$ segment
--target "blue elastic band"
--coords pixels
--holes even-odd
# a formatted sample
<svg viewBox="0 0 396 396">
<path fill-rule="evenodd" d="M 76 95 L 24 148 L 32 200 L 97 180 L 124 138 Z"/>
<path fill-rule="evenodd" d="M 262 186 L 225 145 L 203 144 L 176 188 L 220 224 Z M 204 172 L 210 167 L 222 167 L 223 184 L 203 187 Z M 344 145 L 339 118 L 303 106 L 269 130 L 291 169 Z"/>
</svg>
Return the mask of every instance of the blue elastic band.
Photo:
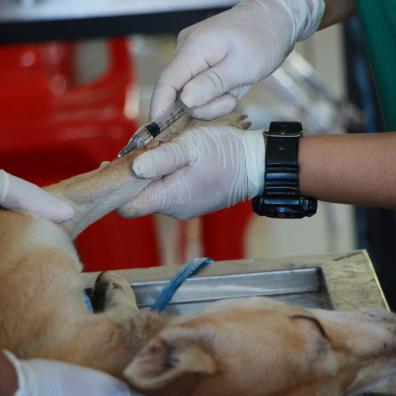
<svg viewBox="0 0 396 396">
<path fill-rule="evenodd" d="M 86 291 L 84 289 L 83 292 L 83 300 L 85 304 L 86 305 L 89 312 L 92 313 L 94 312 L 92 304 L 90 299 Z"/>
<path fill-rule="evenodd" d="M 157 299 L 151 307 L 151 311 L 162 312 L 172 299 L 179 287 L 183 284 L 185 280 L 197 273 L 204 267 L 209 264 L 213 262 L 214 260 L 210 258 L 198 258 L 191 261 L 184 266 L 176 275 L 163 289 Z"/>
</svg>

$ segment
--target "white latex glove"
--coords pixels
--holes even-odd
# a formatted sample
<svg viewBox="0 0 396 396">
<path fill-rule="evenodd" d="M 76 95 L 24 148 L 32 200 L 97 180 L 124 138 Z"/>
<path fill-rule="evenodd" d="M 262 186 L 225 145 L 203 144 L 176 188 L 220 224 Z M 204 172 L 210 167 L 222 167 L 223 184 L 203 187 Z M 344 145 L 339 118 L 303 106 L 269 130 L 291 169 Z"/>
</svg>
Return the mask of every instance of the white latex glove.
<svg viewBox="0 0 396 396">
<path fill-rule="evenodd" d="M 3 170 L 0 170 L 0 206 L 12 210 L 23 210 L 32 212 L 38 215 L 49 219 L 55 222 L 62 222 L 71 219 L 74 215 L 74 211 L 72 207 L 65 202 L 57 198 L 34 184 L 9 174 Z"/>
<path fill-rule="evenodd" d="M 227 114 L 234 108 L 238 99 L 247 92 L 252 84 L 270 75 L 283 61 L 293 48 L 297 41 L 306 39 L 318 29 L 324 13 L 325 5 L 324 0 L 245 0 L 229 10 L 194 25 L 182 31 L 178 36 L 177 49 L 174 58 L 162 73 L 154 89 L 151 105 L 150 115 L 153 119 L 172 106 L 179 91 L 182 102 L 192 109 L 193 118 L 212 119 Z"/>
<path fill-rule="evenodd" d="M 235 128 L 224 126 L 194 128 L 171 142 L 142 154 L 134 162 L 133 169 L 138 177 L 147 178 L 156 178 L 167 175 L 161 179 L 153 182 L 134 199 L 119 210 L 120 214 L 126 217 L 137 217 L 156 212 L 168 215 L 178 219 L 187 219 L 231 206 L 261 193 L 264 183 L 264 159 L 265 153 L 263 131 L 242 131 Z"/>
<path fill-rule="evenodd" d="M 125 383 L 105 373 L 88 368 L 50 360 L 39 359 L 25 360 L 19 360 L 8 351 L 3 351 L 15 368 L 18 380 L 18 389 L 15 396 L 118 396 L 138 396 L 138 393 L 133 393 Z"/>
</svg>

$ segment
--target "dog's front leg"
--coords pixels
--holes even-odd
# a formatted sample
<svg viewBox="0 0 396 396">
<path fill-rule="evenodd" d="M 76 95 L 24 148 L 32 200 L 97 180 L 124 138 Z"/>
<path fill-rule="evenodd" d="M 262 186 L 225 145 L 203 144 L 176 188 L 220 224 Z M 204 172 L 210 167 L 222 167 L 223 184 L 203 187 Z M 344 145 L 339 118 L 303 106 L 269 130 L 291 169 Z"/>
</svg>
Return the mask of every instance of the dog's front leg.
<svg viewBox="0 0 396 396">
<path fill-rule="evenodd" d="M 133 159 L 143 151 L 137 150 L 123 158 L 116 160 L 101 168 L 66 180 L 54 185 L 47 187 L 48 191 L 70 203 L 76 211 L 74 218 L 63 224 L 73 240 L 87 227 L 107 214 L 116 209 L 143 190 L 143 188 L 149 184 L 150 180 L 139 179 L 134 174 L 132 170 Z"/>
<path fill-rule="evenodd" d="M 149 184 L 151 180 L 137 178 L 132 169 L 134 159 L 145 150 L 138 149 L 123 158 L 118 159 L 99 169 L 71 178 L 47 188 L 48 191 L 70 203 L 76 211 L 74 218 L 64 224 L 72 239 L 76 238 L 85 228 L 110 212 L 122 206 L 136 196 Z M 168 141 L 185 130 L 206 125 L 227 125 L 246 130 L 251 125 L 246 116 L 234 113 L 225 117 L 211 121 L 188 120 L 182 119 L 163 134 L 157 144 Z M 155 147 L 155 141 L 154 145 L 150 143 L 149 148 Z"/>
</svg>

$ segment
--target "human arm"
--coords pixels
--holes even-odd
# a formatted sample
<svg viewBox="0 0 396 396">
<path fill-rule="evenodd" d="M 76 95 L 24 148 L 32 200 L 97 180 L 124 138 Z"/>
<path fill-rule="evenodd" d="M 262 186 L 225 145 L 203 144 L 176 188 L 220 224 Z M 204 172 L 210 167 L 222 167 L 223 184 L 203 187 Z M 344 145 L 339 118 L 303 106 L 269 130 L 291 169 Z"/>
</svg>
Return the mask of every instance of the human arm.
<svg viewBox="0 0 396 396">
<path fill-rule="evenodd" d="M 12 353 L 4 351 L 0 353 L 0 369 L 6 369 L 5 373 L 0 373 L 0 378 L 5 379 L 5 383 L 0 383 L 0 395 L 9 396 L 83 396 L 87 395 L 106 396 L 138 396 L 138 394 L 132 392 L 126 384 L 108 374 L 84 367 L 50 360 L 39 359 L 27 360 L 19 360 Z M 8 375 L 11 377 L 4 377 Z"/>
<path fill-rule="evenodd" d="M 134 172 L 141 177 L 154 178 L 167 175 L 148 186 L 139 196 L 120 209 L 120 213 L 126 217 L 135 217 L 155 212 L 164 214 L 180 219 L 190 218 L 224 208 L 253 197 L 264 190 L 264 138 L 257 139 L 257 131 L 254 137 L 252 131 L 244 132 L 228 127 L 219 127 L 200 128 L 186 132 L 184 136 L 138 157 L 134 163 Z M 324 201 L 396 208 L 396 133 L 381 133 L 379 134 L 360 134 L 325 136 L 307 136 L 300 139 L 299 159 L 300 173 L 300 192 L 304 195 L 313 197 Z"/>
<path fill-rule="evenodd" d="M 10 361 L 6 357 L 4 353 L 0 351 L 0 395 L 5 396 L 14 396 L 17 390 L 18 386 L 16 371 L 14 367 Z"/>
<path fill-rule="evenodd" d="M 324 201 L 355 204 L 359 205 L 392 208 L 396 208 L 396 132 L 372 134 L 355 134 L 324 136 L 308 136 L 301 139 L 300 146 L 300 187 L 301 193 Z"/>
<path fill-rule="evenodd" d="M 9 174 L 0 168 L 0 207 L 12 210 L 24 210 L 32 212 L 40 216 L 47 218 L 56 222 L 62 222 L 71 219 L 74 215 L 74 211 L 71 206 L 35 185 L 29 182 L 15 176 Z"/>
<path fill-rule="evenodd" d="M 173 59 L 160 75 L 153 92 L 150 114 L 153 119 L 170 107 L 179 93 L 182 100 L 191 109 L 193 118 L 212 119 L 228 113 L 235 107 L 237 100 L 247 92 L 252 84 L 265 78 L 277 69 L 293 48 L 296 42 L 306 39 L 318 29 L 344 20 L 356 13 L 354 0 L 248 0 L 241 2 L 231 9 L 187 28 L 180 32 L 177 42 L 177 49 Z"/>
<path fill-rule="evenodd" d="M 356 7 L 355 0 L 325 0 L 326 5 L 324 14 L 319 29 L 325 28 L 336 23 L 344 21 L 353 16 L 356 15 L 357 11 Z"/>
<path fill-rule="evenodd" d="M 231 9 L 200 22 L 181 31 L 178 37 L 175 56 L 161 74 L 154 89 L 150 112 L 153 119 L 170 107 L 179 93 L 181 100 L 191 109 L 193 118 L 212 119 L 228 113 L 235 107 L 237 100 L 247 92 L 252 84 L 263 79 L 276 70 L 293 48 L 296 42 L 307 38 L 317 30 L 322 18 L 325 6 L 324 0 L 248 0 L 240 2 Z"/>
</svg>

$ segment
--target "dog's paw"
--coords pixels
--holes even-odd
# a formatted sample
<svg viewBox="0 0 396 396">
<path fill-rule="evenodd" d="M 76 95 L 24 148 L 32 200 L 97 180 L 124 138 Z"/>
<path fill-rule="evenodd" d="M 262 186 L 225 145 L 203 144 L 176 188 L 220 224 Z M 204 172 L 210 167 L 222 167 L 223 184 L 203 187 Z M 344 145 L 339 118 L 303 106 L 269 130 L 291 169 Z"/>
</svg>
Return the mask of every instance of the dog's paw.
<svg viewBox="0 0 396 396">
<path fill-rule="evenodd" d="M 94 311 L 97 313 L 106 311 L 110 309 L 122 306 L 127 306 L 137 308 L 135 295 L 130 285 L 127 280 L 115 272 L 102 272 L 96 280 L 92 296 L 92 303 Z"/>
</svg>

